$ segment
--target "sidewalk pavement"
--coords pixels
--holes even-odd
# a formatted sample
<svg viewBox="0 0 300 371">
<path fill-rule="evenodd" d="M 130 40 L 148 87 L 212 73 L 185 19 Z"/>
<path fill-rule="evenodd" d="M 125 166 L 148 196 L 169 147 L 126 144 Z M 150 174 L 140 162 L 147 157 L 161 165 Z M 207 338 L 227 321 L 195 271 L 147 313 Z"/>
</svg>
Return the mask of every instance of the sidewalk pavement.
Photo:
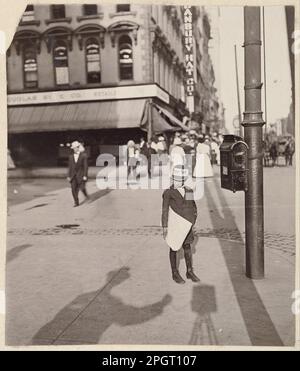
<svg viewBox="0 0 300 371">
<path fill-rule="evenodd" d="M 220 189 L 218 179 L 210 179 L 205 182 L 205 197 L 197 202 L 199 217 L 195 227 L 196 235 L 193 258 L 195 271 L 201 278 L 201 284 L 193 284 L 190 280 L 183 285 L 177 285 L 172 281 L 168 258 L 168 248 L 161 236 L 160 220 L 161 206 L 161 190 L 98 190 L 92 181 L 87 184 L 92 199 L 78 208 L 72 208 L 70 189 L 62 189 L 25 203 L 9 207 L 6 294 L 6 345 L 66 345 L 95 344 L 186 345 L 242 345 L 293 346 L 295 337 L 292 294 L 294 290 L 294 256 L 272 247 L 271 240 L 266 240 L 266 279 L 258 281 L 249 280 L 244 273 L 244 234 L 240 225 L 241 193 L 237 194 L 232 205 L 232 195 Z M 181 252 L 179 269 L 184 277 L 185 263 Z"/>
<path fill-rule="evenodd" d="M 21 168 L 9 169 L 7 173 L 9 179 L 24 179 L 29 178 L 27 179 L 59 178 L 67 178 L 67 166 L 63 167 L 43 167 L 25 168 Z M 103 168 L 94 166 L 89 167 L 89 176 L 94 179 L 97 175 Z"/>
</svg>

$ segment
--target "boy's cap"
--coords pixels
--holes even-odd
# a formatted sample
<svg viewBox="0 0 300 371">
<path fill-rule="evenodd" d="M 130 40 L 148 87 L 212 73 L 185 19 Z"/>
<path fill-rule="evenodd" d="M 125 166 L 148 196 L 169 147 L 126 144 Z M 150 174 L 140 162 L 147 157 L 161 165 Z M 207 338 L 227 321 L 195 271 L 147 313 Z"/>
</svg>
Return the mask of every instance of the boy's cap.
<svg viewBox="0 0 300 371">
<path fill-rule="evenodd" d="M 172 176 L 173 180 L 182 181 L 186 180 L 188 177 L 188 169 L 181 165 L 178 165 L 173 168 Z"/>
</svg>

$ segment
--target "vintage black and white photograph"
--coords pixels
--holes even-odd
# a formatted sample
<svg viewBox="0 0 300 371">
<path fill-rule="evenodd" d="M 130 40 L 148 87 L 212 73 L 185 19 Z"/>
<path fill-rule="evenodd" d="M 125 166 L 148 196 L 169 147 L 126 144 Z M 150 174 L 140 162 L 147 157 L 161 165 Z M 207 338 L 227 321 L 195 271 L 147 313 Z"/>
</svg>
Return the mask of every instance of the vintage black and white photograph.
<svg viewBox="0 0 300 371">
<path fill-rule="evenodd" d="M 299 9 L 291 3 L 226 5 L 206 2 L 155 2 L 131 3 L 54 2 L 40 1 L 36 3 L 19 2 L 14 12 L 3 4 L 14 30 L 5 39 L 7 128 L 2 135 L 6 137 L 7 181 L 5 288 L 5 346 L 69 346 L 92 345 L 193 346 L 296 347 L 296 316 L 300 310 L 300 295 L 296 285 L 296 159 L 297 145 L 295 116 L 299 121 L 295 72 L 300 52 L 300 35 L 295 23 Z"/>
</svg>

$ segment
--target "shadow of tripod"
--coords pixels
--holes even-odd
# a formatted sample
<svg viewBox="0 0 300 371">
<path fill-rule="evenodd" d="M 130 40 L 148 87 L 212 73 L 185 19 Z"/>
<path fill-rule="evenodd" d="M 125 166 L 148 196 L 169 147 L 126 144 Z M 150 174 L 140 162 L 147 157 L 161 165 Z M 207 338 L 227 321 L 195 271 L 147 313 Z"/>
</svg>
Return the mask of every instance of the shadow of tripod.
<svg viewBox="0 0 300 371">
<path fill-rule="evenodd" d="M 194 325 L 189 343 L 191 345 L 218 345 L 218 340 L 216 331 L 211 317 L 211 313 L 217 312 L 217 307 L 215 294 L 215 290 L 213 286 L 205 285 L 194 286 L 193 290 L 192 299 L 191 303 L 192 311 L 197 313 L 197 317 Z"/>
</svg>

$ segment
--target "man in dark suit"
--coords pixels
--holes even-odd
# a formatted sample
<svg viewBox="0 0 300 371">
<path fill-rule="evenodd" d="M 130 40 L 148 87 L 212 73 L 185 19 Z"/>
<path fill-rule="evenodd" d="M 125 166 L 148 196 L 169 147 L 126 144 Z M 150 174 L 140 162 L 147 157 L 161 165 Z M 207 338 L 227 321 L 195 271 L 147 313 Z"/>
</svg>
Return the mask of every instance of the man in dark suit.
<svg viewBox="0 0 300 371">
<path fill-rule="evenodd" d="M 71 145 L 71 149 L 73 150 L 73 154 L 69 155 L 69 161 L 68 176 L 67 178 L 71 185 L 72 193 L 74 200 L 74 207 L 79 206 L 79 197 L 78 199 L 79 190 L 81 190 L 85 197 L 88 198 L 88 195 L 86 189 L 86 185 L 88 170 L 88 163 L 87 156 L 82 146 L 78 141 L 74 141 Z"/>
<path fill-rule="evenodd" d="M 147 143 L 143 137 L 142 137 L 140 141 L 140 154 L 144 156 L 147 160 L 147 164 L 148 176 L 151 177 L 151 154 L 150 143 Z"/>
</svg>

